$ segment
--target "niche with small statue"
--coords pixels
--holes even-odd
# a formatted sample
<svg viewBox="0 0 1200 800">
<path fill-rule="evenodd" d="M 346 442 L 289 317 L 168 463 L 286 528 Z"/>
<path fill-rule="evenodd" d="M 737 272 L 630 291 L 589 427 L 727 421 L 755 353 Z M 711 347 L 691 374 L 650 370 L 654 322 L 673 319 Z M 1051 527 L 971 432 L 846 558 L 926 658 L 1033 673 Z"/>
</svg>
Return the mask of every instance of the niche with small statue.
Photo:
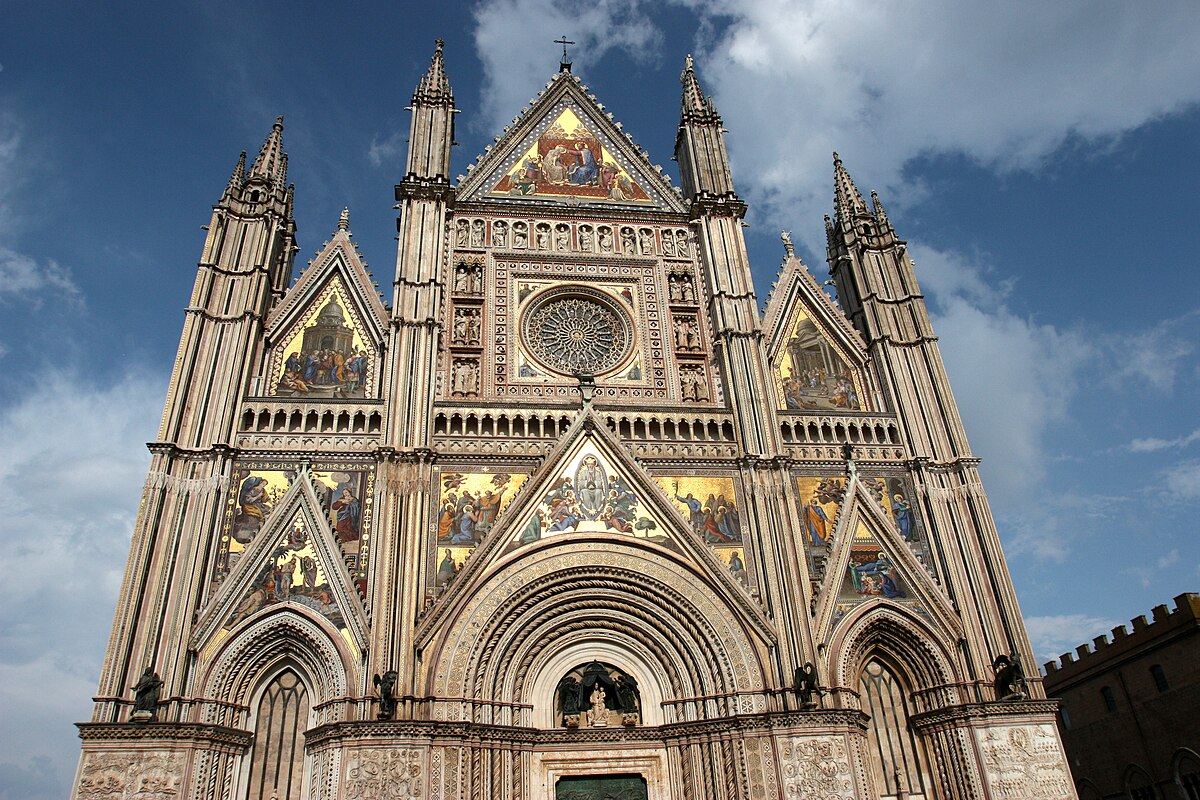
<svg viewBox="0 0 1200 800">
<path fill-rule="evenodd" d="M 637 726 L 641 721 L 641 696 L 636 678 L 620 669 L 604 663 L 594 661 L 575 668 L 562 677 L 557 685 L 555 695 L 555 726 L 569 728 L 615 728 Z"/>
</svg>

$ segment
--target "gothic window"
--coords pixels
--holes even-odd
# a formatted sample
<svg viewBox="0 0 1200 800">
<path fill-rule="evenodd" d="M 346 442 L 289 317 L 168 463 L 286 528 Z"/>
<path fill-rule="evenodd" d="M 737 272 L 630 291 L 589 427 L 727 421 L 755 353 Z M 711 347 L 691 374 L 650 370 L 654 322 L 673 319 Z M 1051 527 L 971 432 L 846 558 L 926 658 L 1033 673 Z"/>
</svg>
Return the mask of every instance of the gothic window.
<svg viewBox="0 0 1200 800">
<path fill-rule="evenodd" d="M 1169 689 L 1169 685 L 1163 669 L 1161 665 L 1155 664 L 1150 667 L 1150 671 L 1156 686 L 1158 692 L 1165 692 Z"/>
<path fill-rule="evenodd" d="M 1141 769 L 1135 766 L 1130 766 L 1126 775 L 1126 791 L 1130 800 L 1158 800 L 1159 796 L 1149 776 Z"/>
<path fill-rule="evenodd" d="M 1101 694 L 1106 708 L 1109 713 L 1117 713 L 1117 706 L 1114 693 L 1110 687 L 1106 686 L 1101 688 Z"/>
<path fill-rule="evenodd" d="M 266 687 L 258 704 L 255 723 L 255 736 L 252 752 L 250 777 L 247 796 L 248 800 L 300 800 L 304 757 L 304 732 L 309 725 L 310 702 L 305 685 L 293 670 L 285 670 L 276 676 Z"/>
<path fill-rule="evenodd" d="M 1062 705 L 1059 710 L 1062 723 L 1064 728 L 1069 730 L 1071 727 L 1071 722 L 1067 707 Z"/>
<path fill-rule="evenodd" d="M 1180 750 L 1177 754 L 1175 760 L 1175 779 L 1185 800 L 1200 800 L 1200 759 L 1192 752 L 1188 750 Z"/>
<path fill-rule="evenodd" d="M 870 660 L 860 675 L 859 688 L 863 711 L 871 716 L 868 728 L 868 750 L 876 787 L 882 796 L 896 796 L 905 790 L 913 800 L 925 797 L 926 759 L 919 740 L 909 727 L 908 692 L 895 674 L 879 660 Z"/>
</svg>

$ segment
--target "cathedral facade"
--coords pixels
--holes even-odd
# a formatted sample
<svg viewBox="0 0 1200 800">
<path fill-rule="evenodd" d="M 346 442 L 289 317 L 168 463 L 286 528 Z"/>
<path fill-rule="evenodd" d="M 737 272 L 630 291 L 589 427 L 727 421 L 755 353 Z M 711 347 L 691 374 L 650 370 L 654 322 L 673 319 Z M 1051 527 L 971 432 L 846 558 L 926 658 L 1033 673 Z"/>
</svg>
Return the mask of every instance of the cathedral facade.
<svg viewBox="0 0 1200 800">
<path fill-rule="evenodd" d="M 371 282 L 344 212 L 331 239 L 293 283 L 295 232 L 280 118 L 248 169 L 244 153 L 213 211 L 152 457 L 93 716 L 80 726 L 83 747 L 74 798 L 494 798 L 506 800 L 749 798 L 1045 798 L 1075 797 L 1055 723 L 1055 704 L 1011 666 L 1034 663 L 990 512 L 907 251 L 875 194 L 866 202 L 835 155 L 833 214 L 825 219 L 835 304 L 784 241 L 786 257 L 764 311 L 755 296 L 720 116 L 687 59 L 675 152 L 682 184 L 676 188 L 565 65 L 459 181 L 449 180 L 455 109 L 440 43 L 414 95 L 406 171 L 396 190 L 399 252 L 389 305 Z"/>
</svg>

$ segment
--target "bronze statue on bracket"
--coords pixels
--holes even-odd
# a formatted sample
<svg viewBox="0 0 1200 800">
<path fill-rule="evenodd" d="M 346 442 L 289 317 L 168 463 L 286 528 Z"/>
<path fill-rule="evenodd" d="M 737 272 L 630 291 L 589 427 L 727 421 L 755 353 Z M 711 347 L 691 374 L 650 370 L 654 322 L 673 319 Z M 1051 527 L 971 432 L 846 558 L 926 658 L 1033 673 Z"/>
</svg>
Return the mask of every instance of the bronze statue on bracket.
<svg viewBox="0 0 1200 800">
<path fill-rule="evenodd" d="M 398 673 L 392 669 L 382 675 L 376 674 L 373 679 L 373 685 L 378 688 L 379 697 L 378 702 L 379 707 L 377 718 L 381 720 L 390 720 L 394 718 L 396 707 L 396 702 L 394 696 L 394 688 L 398 678 Z"/>
</svg>

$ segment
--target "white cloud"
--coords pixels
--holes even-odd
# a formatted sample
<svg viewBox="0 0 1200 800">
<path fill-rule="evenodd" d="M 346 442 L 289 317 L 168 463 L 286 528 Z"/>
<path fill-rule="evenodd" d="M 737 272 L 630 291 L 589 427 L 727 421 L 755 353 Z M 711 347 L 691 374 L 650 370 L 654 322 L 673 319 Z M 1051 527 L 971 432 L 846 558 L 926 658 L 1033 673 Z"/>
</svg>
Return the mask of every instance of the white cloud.
<svg viewBox="0 0 1200 800">
<path fill-rule="evenodd" d="M 1200 499 L 1200 460 L 1188 460 L 1175 465 L 1167 470 L 1163 478 L 1163 485 L 1168 498 L 1183 502 L 1192 501 Z"/>
<path fill-rule="evenodd" d="M 0 411 L 0 477 L 7 489 L 0 497 L 0 579 L 6 587 L 6 601 L 0 611 L 0 708 L 0 782 L 24 798 L 65 796 L 79 749 L 72 723 L 88 719 L 128 546 L 149 457 L 144 445 L 155 433 L 164 394 L 165 376 L 129 375 L 110 385 L 96 386 L 77 372 L 45 371 L 27 394 Z"/>
<path fill-rule="evenodd" d="M 713 34 L 698 64 L 701 77 L 733 131 L 728 139 L 738 179 L 753 201 L 764 203 L 771 222 L 819 220 L 829 207 L 830 151 L 839 150 L 856 176 L 904 202 L 911 191 L 902 172 L 912 158 L 929 153 L 959 153 L 999 170 L 1035 167 L 1071 137 L 1107 140 L 1200 100 L 1200 18 L 1189 0 L 1161 3 L 1151 15 L 1136 5 L 1099 6 L 1091 1 L 1048 3 L 1032 0 L 1003 4 L 959 3 L 947 0 L 885 5 L 865 0 L 780 0 L 705 2 L 687 2 L 710 21 Z M 814 252 L 821 252 L 818 227 L 807 227 Z"/>
<path fill-rule="evenodd" d="M 1080 614 L 1067 614 L 1065 615 L 1037 616 L 1025 618 L 1026 629 L 1039 662 L 1054 660 L 1061 654 L 1074 651 L 1077 646 L 1091 642 L 1094 637 L 1110 631 L 1116 624 L 1104 618 Z"/>
<path fill-rule="evenodd" d="M 402 167 L 401 160 L 407 156 L 407 131 L 398 130 L 389 136 L 381 140 L 377 135 L 373 137 L 367 155 L 369 160 L 373 166 Z"/>
<path fill-rule="evenodd" d="M 83 296 L 70 271 L 53 260 L 40 264 L 32 257 L 0 245 L 0 300 L 25 299 L 32 298 L 34 303 L 40 303 L 48 293 L 56 293 L 56 299 L 78 305 L 83 302 Z"/>
<path fill-rule="evenodd" d="M 21 140 L 18 123 L 11 115 L 0 113 L 0 302 L 19 298 L 37 305 L 44 300 L 43 293 L 57 293 L 56 299 L 77 306 L 82 303 L 83 297 L 69 270 L 51 259 L 41 264 L 34 258 L 11 248 L 5 242 L 11 240 L 18 225 L 18 216 L 14 209 L 13 198 L 18 187 L 26 181 L 19 167 L 19 155 Z"/>
<path fill-rule="evenodd" d="M 953 254 L 915 245 L 911 248 L 923 286 L 933 299 L 935 330 L 974 453 L 984 459 L 989 495 L 1002 506 L 1017 507 L 1043 479 L 1049 459 L 1044 442 L 1047 429 L 1064 416 L 1078 385 L 1080 373 L 1095 354 L 1084 334 L 1021 317 L 1004 306 L 1005 292 L 990 285 L 984 269 Z M 1046 539 L 1040 546 L 1058 546 Z"/>
<path fill-rule="evenodd" d="M 1129 451 L 1139 453 L 1147 453 L 1170 449 L 1181 449 L 1190 445 L 1195 442 L 1200 440 L 1200 427 L 1188 435 L 1171 439 L 1164 439 L 1152 437 L 1133 439 L 1128 446 Z"/>
<path fill-rule="evenodd" d="M 585 3 L 570 3 L 551 0 L 490 0 L 479 5 L 475 13 L 475 45 L 484 67 L 484 79 L 482 95 L 483 112 L 478 121 L 485 130 L 499 132 L 542 86 L 552 66 L 548 63 L 546 45 L 566 33 L 575 43 L 569 54 L 577 71 L 597 62 L 612 50 L 618 50 L 637 61 L 656 58 L 662 36 L 644 11 L 653 4 L 632 0 L 595 0 Z"/>
</svg>

